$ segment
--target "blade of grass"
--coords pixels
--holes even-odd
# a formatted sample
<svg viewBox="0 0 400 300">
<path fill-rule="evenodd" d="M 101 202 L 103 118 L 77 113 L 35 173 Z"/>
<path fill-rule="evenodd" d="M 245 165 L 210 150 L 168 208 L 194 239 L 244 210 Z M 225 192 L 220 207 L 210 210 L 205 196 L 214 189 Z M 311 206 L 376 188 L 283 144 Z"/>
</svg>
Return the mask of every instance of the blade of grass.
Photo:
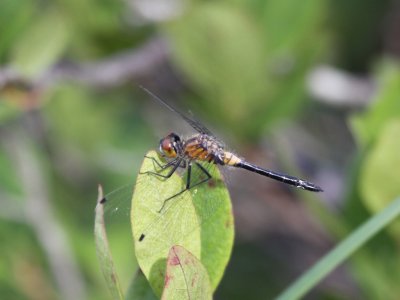
<svg viewBox="0 0 400 300">
<path fill-rule="evenodd" d="M 120 284 L 114 265 L 109 246 L 104 222 L 104 202 L 103 191 L 101 185 L 99 185 L 98 190 L 98 197 L 97 204 L 95 210 L 95 238 L 97 254 L 103 274 L 107 284 L 108 288 L 112 295 L 112 299 L 119 300 L 124 299 L 123 293 Z"/>
<path fill-rule="evenodd" d="M 348 237 L 326 255 L 309 270 L 304 274 L 275 299 L 279 300 L 299 299 L 303 296 L 321 280 L 334 269 L 382 229 L 394 220 L 400 213 L 400 198 L 396 198 L 392 203 L 379 213 L 372 217 L 357 229 Z"/>
</svg>

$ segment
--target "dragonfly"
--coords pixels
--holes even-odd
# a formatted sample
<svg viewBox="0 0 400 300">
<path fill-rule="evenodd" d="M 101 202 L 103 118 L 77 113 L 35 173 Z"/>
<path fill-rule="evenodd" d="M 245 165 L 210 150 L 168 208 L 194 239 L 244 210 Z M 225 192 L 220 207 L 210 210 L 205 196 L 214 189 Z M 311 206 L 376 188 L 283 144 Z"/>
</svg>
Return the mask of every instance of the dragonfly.
<svg viewBox="0 0 400 300">
<path fill-rule="evenodd" d="M 173 107 L 158 96 L 143 86 L 138 86 L 152 98 L 189 124 L 196 132 L 191 136 L 184 138 L 173 132 L 168 134 L 159 141 L 158 153 L 165 161 L 161 163 L 153 157 L 144 156 L 147 159 L 151 159 L 158 168 L 153 171 L 140 172 L 139 174 L 144 175 L 156 176 L 163 180 L 168 180 L 173 174 L 179 170 L 186 170 L 186 178 L 182 189 L 176 193 L 165 197 L 161 202 L 161 206 L 157 212 L 160 216 L 159 220 L 154 221 L 154 227 L 157 222 L 162 223 L 163 215 L 166 211 L 166 204 L 184 193 L 210 181 L 213 177 L 210 169 L 214 166 L 228 166 L 242 169 L 259 174 L 286 184 L 312 192 L 321 192 L 324 190 L 315 184 L 299 178 L 260 167 L 247 161 L 243 158 L 225 149 L 224 143 L 199 121 L 181 112 Z M 130 186 L 125 188 L 121 188 L 122 192 L 117 190 L 112 192 L 104 198 L 104 202 L 112 198 L 113 194 L 125 194 L 123 198 L 128 199 L 133 187 Z M 146 236 L 146 232 L 140 233 L 139 242 L 143 241 Z M 173 209 L 180 210 L 180 205 Z M 203 220 L 210 217 L 208 214 Z M 150 223 L 148 228 L 153 227 Z M 175 212 L 178 216 L 180 212 Z M 216 208 L 212 208 L 213 212 Z"/>
<path fill-rule="evenodd" d="M 162 213 L 167 202 L 192 189 L 212 179 L 210 172 L 204 167 L 202 163 L 207 163 L 222 166 L 229 166 L 242 169 L 259 174 L 286 184 L 312 192 L 323 192 L 322 188 L 313 183 L 296 177 L 266 169 L 251 163 L 240 157 L 232 152 L 225 150 L 224 143 L 217 138 L 213 133 L 197 120 L 191 118 L 174 108 L 155 94 L 143 86 L 139 87 L 162 105 L 186 121 L 197 133 L 186 139 L 184 139 L 174 132 L 170 133 L 160 140 L 158 152 L 161 156 L 165 158 L 167 162 L 163 166 L 152 157 L 147 157 L 157 164 L 159 168 L 158 172 L 150 171 L 141 173 L 160 177 L 166 179 L 170 178 L 178 169 L 182 168 L 187 170 L 186 183 L 182 190 L 175 194 L 168 197 L 164 200 L 159 212 Z M 203 179 L 197 181 L 193 180 L 192 171 L 194 164 L 204 174 Z M 139 240 L 143 240 L 145 235 L 142 235 Z M 165 170 L 169 170 L 165 175 Z"/>
</svg>

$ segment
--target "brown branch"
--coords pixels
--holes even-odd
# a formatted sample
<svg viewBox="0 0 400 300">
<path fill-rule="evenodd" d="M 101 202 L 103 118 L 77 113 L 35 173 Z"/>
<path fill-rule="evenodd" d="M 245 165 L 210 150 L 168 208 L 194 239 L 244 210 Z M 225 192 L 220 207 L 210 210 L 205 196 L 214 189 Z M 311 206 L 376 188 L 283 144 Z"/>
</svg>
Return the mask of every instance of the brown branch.
<svg viewBox="0 0 400 300">
<path fill-rule="evenodd" d="M 162 38 L 158 37 L 152 39 L 137 49 L 117 54 L 104 60 L 91 63 L 83 63 L 79 64 L 67 63 L 59 63 L 43 73 L 41 76 L 33 80 L 29 80 L 15 70 L 8 67 L 0 69 L 0 89 L 9 85 L 22 84 L 24 87 L 46 89 L 60 82 L 69 81 L 75 82 L 95 87 L 108 88 L 122 84 L 129 80 L 142 78 L 152 70 L 166 61 L 168 57 L 169 53 L 166 41 Z"/>
</svg>

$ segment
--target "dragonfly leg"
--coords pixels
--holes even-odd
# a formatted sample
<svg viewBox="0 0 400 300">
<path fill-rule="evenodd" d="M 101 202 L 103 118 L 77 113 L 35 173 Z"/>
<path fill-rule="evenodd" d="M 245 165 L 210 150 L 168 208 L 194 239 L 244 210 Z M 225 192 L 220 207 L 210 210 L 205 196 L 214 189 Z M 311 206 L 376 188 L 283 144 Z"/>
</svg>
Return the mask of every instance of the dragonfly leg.
<svg viewBox="0 0 400 300">
<path fill-rule="evenodd" d="M 153 157 L 147 156 L 145 156 L 143 157 L 151 160 L 160 168 L 159 171 L 161 171 L 169 167 L 174 164 L 175 164 L 176 161 L 180 159 L 181 158 L 176 158 L 162 165 Z M 139 174 L 143 174 L 148 172 L 139 172 Z"/>
<path fill-rule="evenodd" d="M 139 172 L 139 174 L 149 174 L 164 178 L 166 179 L 171 177 L 172 175 L 181 164 L 182 158 L 178 158 L 170 162 L 163 166 L 163 169 L 159 171 L 161 171 L 166 168 L 172 166 L 173 166 L 171 170 L 165 175 L 155 172 L 149 171 L 143 172 Z"/>
<path fill-rule="evenodd" d="M 164 200 L 162 206 L 158 212 L 161 213 L 161 212 L 165 206 L 168 201 L 180 195 L 186 191 L 205 182 L 209 181 L 212 177 L 210 173 L 200 164 L 196 162 L 195 163 L 198 168 L 206 175 L 206 178 L 198 182 L 193 185 L 191 185 L 191 179 L 192 163 L 193 162 L 189 161 L 187 174 L 186 185 L 184 189 L 170 197 Z"/>
<path fill-rule="evenodd" d="M 204 179 L 192 186 L 189 188 L 193 188 L 193 187 L 201 184 L 208 181 L 212 178 L 211 174 L 200 164 L 196 162 L 196 164 L 203 172 L 206 176 L 206 178 Z"/>
</svg>

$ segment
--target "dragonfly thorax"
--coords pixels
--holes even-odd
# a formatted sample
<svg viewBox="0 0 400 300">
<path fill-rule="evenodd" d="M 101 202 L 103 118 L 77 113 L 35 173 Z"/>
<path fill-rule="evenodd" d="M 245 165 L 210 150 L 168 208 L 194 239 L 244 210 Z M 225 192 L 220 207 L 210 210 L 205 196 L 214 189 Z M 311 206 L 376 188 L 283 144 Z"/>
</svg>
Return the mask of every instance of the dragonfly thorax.
<svg viewBox="0 0 400 300">
<path fill-rule="evenodd" d="M 215 137 L 205 134 L 199 134 L 195 135 L 183 142 L 183 146 L 184 156 L 192 160 L 197 160 L 210 162 L 217 164 L 224 165 L 224 149 L 223 144 L 218 141 Z"/>
<path fill-rule="evenodd" d="M 213 136 L 205 134 L 198 134 L 191 137 L 186 140 L 181 139 L 176 133 L 171 133 L 160 140 L 159 150 L 162 156 L 170 158 L 181 158 L 189 160 L 205 161 L 213 164 L 234 166 L 243 160 L 232 153 L 225 150 L 223 144 Z"/>
</svg>

